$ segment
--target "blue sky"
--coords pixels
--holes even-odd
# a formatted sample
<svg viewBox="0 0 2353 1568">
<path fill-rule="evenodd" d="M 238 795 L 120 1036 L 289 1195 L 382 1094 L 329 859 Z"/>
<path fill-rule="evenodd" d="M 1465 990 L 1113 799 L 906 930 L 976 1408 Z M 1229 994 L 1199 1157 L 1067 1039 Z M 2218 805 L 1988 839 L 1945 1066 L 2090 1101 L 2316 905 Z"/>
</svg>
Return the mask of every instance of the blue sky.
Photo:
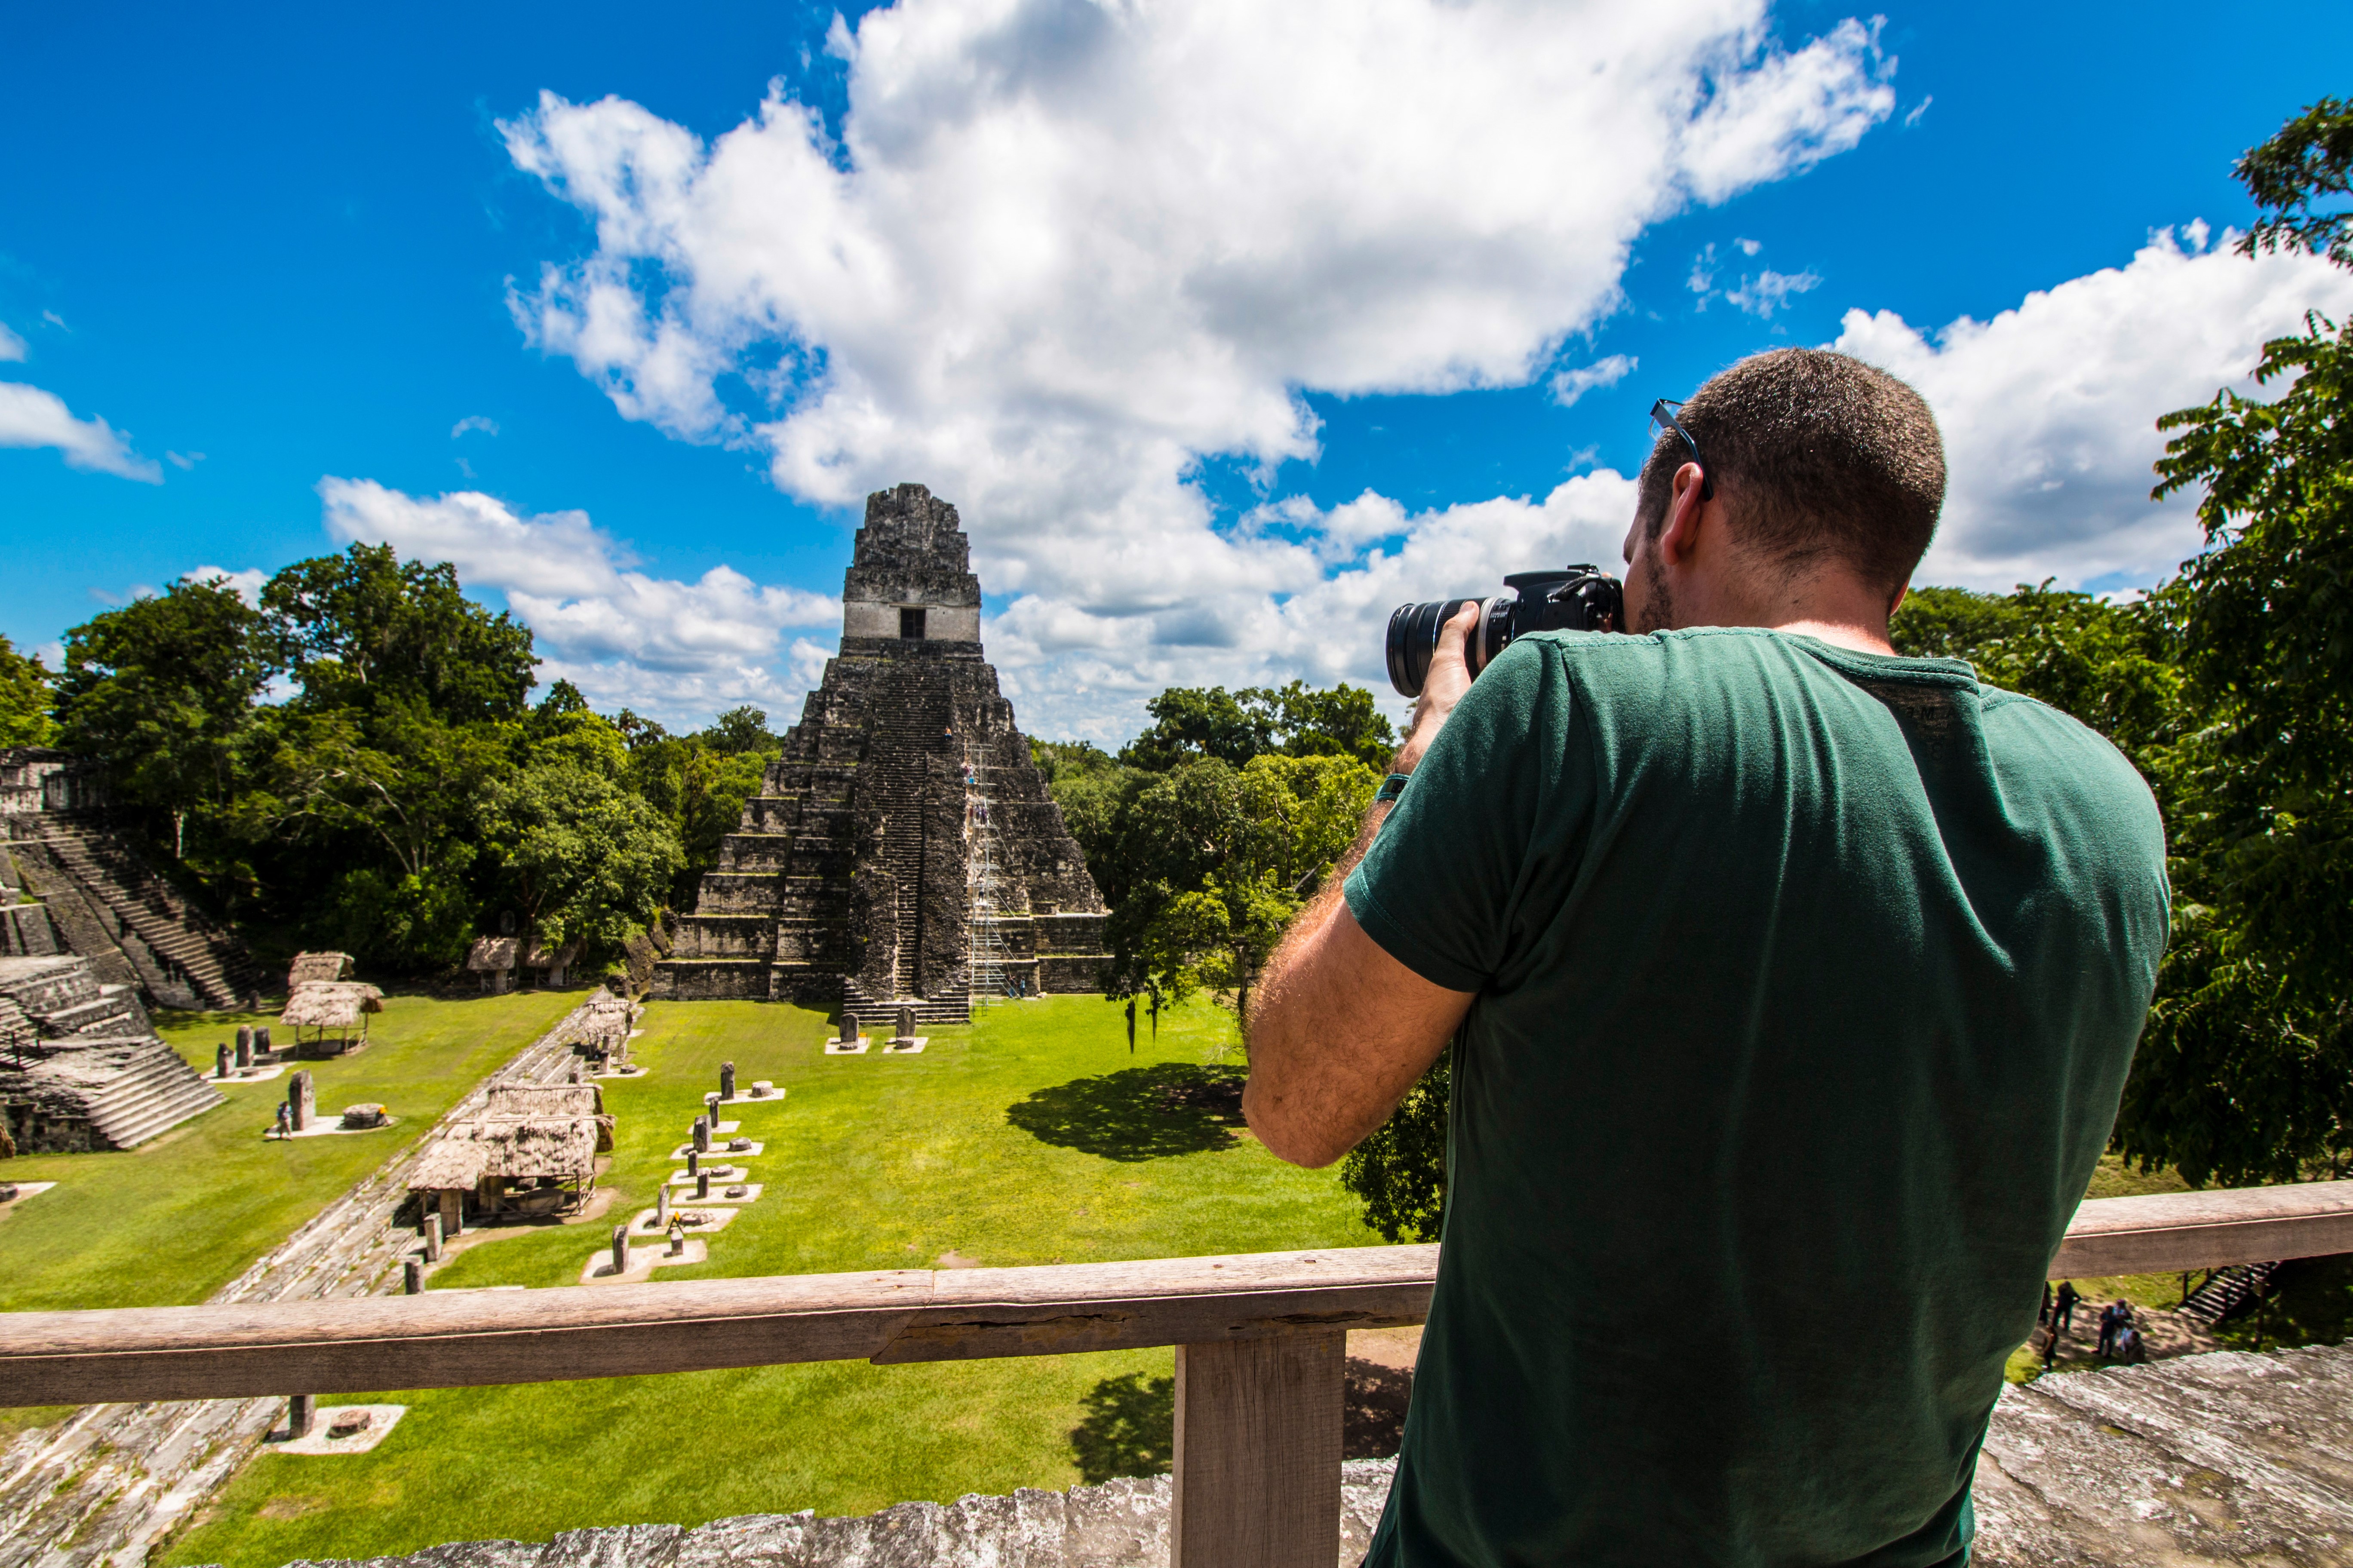
<svg viewBox="0 0 2353 1568">
<path fill-rule="evenodd" d="M 1955 494 L 1923 580 L 2143 586 L 2195 544 L 2186 511 L 2146 503 L 2154 416 L 2243 374 L 2262 336 L 2348 300 L 2344 279 L 2309 264 L 2242 262 L 2216 242 L 2249 215 L 2228 166 L 2353 59 L 2353 10 L 2289 5 L 2252 28 L 2217 6 L 1907 8 L 1695 0 L 1627 9 L 1363 3 L 1173 7 L 1002 0 L 847 15 L 805 6 L 293 8 L 19 8 L 5 59 L 0 180 L 0 633 L 38 648 L 100 608 L 202 566 L 259 574 L 363 536 L 458 563 L 473 591 L 532 622 L 553 675 L 680 723 L 747 699 L 789 720 L 835 638 L 832 602 L 864 489 L 915 479 L 961 504 L 989 596 L 988 643 L 1029 728 L 1116 741 L 1164 683 L 1378 677 L 1378 623 L 1395 600 L 1464 591 L 1567 554 L 1613 559 L 1648 404 L 1760 347 L 1838 342 L 1915 380 L 1946 424 Z"/>
</svg>

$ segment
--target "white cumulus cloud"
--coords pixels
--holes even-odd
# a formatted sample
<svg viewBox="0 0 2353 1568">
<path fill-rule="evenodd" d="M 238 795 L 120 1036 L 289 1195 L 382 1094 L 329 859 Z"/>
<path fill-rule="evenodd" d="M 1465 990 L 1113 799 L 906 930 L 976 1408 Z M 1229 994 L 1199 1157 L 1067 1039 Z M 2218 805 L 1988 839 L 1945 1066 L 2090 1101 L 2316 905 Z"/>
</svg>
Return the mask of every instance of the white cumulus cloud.
<svg viewBox="0 0 2353 1568">
<path fill-rule="evenodd" d="M 101 416 L 78 420 L 60 398 L 40 388 L 19 383 L 0 382 L 0 447 L 58 448 L 68 466 L 86 471 L 102 472 L 147 483 L 162 483 L 161 467 L 130 448 L 127 434 L 112 429 Z"/>
<path fill-rule="evenodd" d="M 797 588 L 760 584 L 726 565 L 716 565 L 691 583 L 639 572 L 628 552 L 577 510 L 526 516 L 496 498 L 470 490 L 418 498 L 369 480 L 329 477 L 319 483 L 328 531 L 339 541 L 391 544 L 402 556 L 452 563 L 468 587 L 498 589 L 518 618 L 530 626 L 543 656 L 542 679 L 570 679 L 601 706 L 631 706 L 662 719 L 695 722 L 736 701 L 792 702 L 807 685 L 788 686 L 772 668 L 786 629 L 839 626 L 839 601 Z M 787 662 L 796 679 L 806 665 L 797 642 Z"/>
<path fill-rule="evenodd" d="M 848 69 L 848 110 L 833 129 L 778 85 L 745 121 L 711 142 L 622 99 L 575 104 L 551 94 L 502 127 L 512 157 L 595 222 L 593 251 L 551 263 L 510 301 L 531 342 L 574 360 L 625 415 L 680 437 L 761 451 L 778 487 L 810 502 L 850 509 L 870 490 L 912 479 L 958 503 L 988 589 L 1020 599 L 1031 646 L 1151 666 L 1158 649 L 1229 647 L 1326 569 L 1314 516 L 1286 532 L 1223 526 L 1190 478 L 1208 456 L 1258 468 L 1317 453 L 1318 426 L 1300 391 L 1435 393 L 1546 379 L 1565 342 L 1615 310 L 1631 242 L 1662 216 L 1799 172 L 1852 145 L 1893 112 L 1892 69 L 1871 26 L 1850 20 L 1785 47 L 1768 28 L 1765 0 L 1666 0 L 1652 8 L 1534 6 L 1509 0 L 1303 0 L 1278 7 L 1220 0 L 1180 6 L 1071 0 L 906 0 L 832 35 Z"/>
<path fill-rule="evenodd" d="M 1945 439 L 1951 482 L 1942 524 L 1917 581 L 1998 589 L 2056 575 L 2062 584 L 2155 582 L 2200 548 L 2192 495 L 2178 495 L 2161 505 L 2147 500 L 2164 439 L 2154 424 L 2165 413 L 2207 401 L 2224 384 L 2254 395 L 2251 374 L 2264 339 L 2298 330 L 2307 308 L 2341 316 L 2353 309 L 2353 276 L 2305 255 L 2241 258 L 2195 223 L 2180 236 L 2162 230 L 2126 265 L 2065 281 L 1981 322 L 1966 317 L 1925 332 L 1889 311 L 1848 310 L 1835 347 L 1883 366 L 1917 387 L 1936 411 Z"/>
<path fill-rule="evenodd" d="M 256 567 L 233 572 L 218 566 L 203 565 L 184 574 L 181 580 L 191 583 L 216 582 L 233 590 L 249 605 L 259 607 L 260 591 L 268 580 L 269 574 Z"/>
<path fill-rule="evenodd" d="M 1640 365 L 1637 358 L 1620 353 L 1609 355 L 1589 365 L 1562 371 L 1552 378 L 1550 384 L 1555 401 L 1564 407 L 1572 406 L 1586 392 L 1615 384 Z"/>
</svg>

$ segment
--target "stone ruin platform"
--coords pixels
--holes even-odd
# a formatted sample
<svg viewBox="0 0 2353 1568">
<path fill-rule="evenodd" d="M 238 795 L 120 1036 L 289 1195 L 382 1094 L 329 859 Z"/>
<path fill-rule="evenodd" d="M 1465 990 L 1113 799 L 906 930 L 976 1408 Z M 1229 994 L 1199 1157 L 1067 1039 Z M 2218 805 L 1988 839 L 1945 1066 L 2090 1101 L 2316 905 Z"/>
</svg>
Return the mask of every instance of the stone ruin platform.
<svg viewBox="0 0 2353 1568">
<path fill-rule="evenodd" d="M 0 956 L 0 1110 L 19 1153 L 77 1152 L 132 1148 L 222 1102 L 225 1097 L 156 1035 L 132 985 L 102 984 L 88 958 L 56 954 Z"/>
<path fill-rule="evenodd" d="M 2062 1564 L 2353 1564 L 2353 1346 L 2255 1354 L 2223 1352 L 2105 1372 L 2062 1374 L 2003 1391 L 1978 1469 L 1976 1568 L 2056 1568 Z M 501 1541 L 443 1545 L 406 1557 L 371 1560 L 370 1568 L 1160 1568 L 1168 1563 L 1171 1482 L 1166 1476 L 1071 1489 L 902 1504 L 860 1518 L 818 1518 L 810 1513 L 733 1517 L 691 1529 L 664 1524 L 571 1531 L 543 1544 Z M 1339 1568 L 1359 1562 L 1385 1502 L 1394 1460 L 1355 1460 L 1344 1466 Z"/>
</svg>

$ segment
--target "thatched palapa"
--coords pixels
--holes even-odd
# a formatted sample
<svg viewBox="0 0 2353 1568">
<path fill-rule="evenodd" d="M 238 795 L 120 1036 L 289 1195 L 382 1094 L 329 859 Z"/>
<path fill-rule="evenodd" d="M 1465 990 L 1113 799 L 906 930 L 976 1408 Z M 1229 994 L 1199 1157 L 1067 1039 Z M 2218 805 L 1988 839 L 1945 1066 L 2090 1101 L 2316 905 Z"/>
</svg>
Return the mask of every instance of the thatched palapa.
<svg viewBox="0 0 2353 1568">
<path fill-rule="evenodd" d="M 481 974 L 481 989 L 488 994 L 502 994 L 512 986 L 513 973 L 522 952 L 522 942 L 520 938 L 483 936 L 478 939 L 468 953 L 465 968 Z"/>
<path fill-rule="evenodd" d="M 296 955 L 289 973 L 288 986 L 290 994 L 303 984 L 311 983 L 335 983 L 352 979 L 355 972 L 354 961 L 349 954 L 333 952 L 305 952 Z"/>
<path fill-rule="evenodd" d="M 296 1057 L 340 1056 L 365 1047 L 368 1016 L 384 1010 L 383 993 L 374 985 L 350 981 L 312 981 L 295 985 L 278 1021 L 295 1031 Z"/>
<path fill-rule="evenodd" d="M 482 1122 L 531 1121 L 586 1119 L 596 1122 L 598 1131 L 596 1152 L 611 1152 L 614 1118 L 605 1113 L 601 1088 L 595 1083 L 550 1085 L 530 1084 L 497 1084 L 488 1088 Z"/>
<path fill-rule="evenodd" d="M 524 971 L 542 972 L 543 984 L 551 988 L 563 987 L 568 970 L 577 963 L 583 945 L 581 941 L 575 939 L 551 949 L 542 943 L 534 943 L 520 961 Z"/>
<path fill-rule="evenodd" d="M 486 1179 L 523 1180 L 592 1181 L 599 1138 L 609 1135 L 594 1116 L 458 1123 L 425 1152 L 408 1180 L 408 1190 L 477 1189 Z"/>
</svg>

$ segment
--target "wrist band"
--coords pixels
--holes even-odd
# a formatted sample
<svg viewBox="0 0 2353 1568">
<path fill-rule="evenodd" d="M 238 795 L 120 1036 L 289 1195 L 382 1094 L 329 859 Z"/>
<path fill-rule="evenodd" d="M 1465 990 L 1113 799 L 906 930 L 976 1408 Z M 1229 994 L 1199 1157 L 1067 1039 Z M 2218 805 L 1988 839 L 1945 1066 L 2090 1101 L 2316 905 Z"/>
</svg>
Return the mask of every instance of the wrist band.
<svg viewBox="0 0 2353 1568">
<path fill-rule="evenodd" d="M 1388 775 L 1378 788 L 1374 798 L 1375 805 L 1393 803 L 1402 795 L 1410 778 L 1409 773 L 1393 773 Z"/>
</svg>

